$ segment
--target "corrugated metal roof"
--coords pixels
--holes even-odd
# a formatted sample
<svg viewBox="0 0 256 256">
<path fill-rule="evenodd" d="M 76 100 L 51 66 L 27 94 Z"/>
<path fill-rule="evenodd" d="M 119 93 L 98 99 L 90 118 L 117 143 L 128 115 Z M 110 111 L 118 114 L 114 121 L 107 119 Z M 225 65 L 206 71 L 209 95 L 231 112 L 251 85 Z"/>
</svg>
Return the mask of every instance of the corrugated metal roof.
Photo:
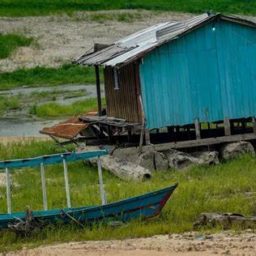
<svg viewBox="0 0 256 256">
<path fill-rule="evenodd" d="M 116 42 L 112 45 L 102 50 L 84 55 L 79 58 L 76 62 L 77 64 L 88 65 L 118 66 L 129 62 L 133 60 L 141 57 L 156 47 L 176 38 L 181 35 L 202 24 L 217 17 L 230 20 L 232 22 L 237 22 L 244 23 L 248 25 L 256 24 L 251 21 L 246 20 L 236 17 L 226 16 L 218 14 L 214 15 L 210 15 L 206 13 L 187 20 L 179 22 L 167 22 L 158 24 L 142 30 L 132 34 Z"/>
</svg>

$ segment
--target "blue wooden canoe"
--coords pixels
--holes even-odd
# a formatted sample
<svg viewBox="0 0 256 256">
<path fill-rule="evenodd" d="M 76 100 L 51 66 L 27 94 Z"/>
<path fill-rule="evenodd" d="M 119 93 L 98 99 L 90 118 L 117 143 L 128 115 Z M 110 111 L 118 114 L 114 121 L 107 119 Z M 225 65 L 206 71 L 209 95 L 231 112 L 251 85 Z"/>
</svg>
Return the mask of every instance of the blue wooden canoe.
<svg viewBox="0 0 256 256">
<path fill-rule="evenodd" d="M 95 150 L 97 151 L 76 152 L 72 152 L 49 155 L 32 158 L 0 161 L 0 171 L 5 169 L 6 177 L 6 197 L 8 214 L 0 214 L 0 229 L 4 229 L 17 223 L 26 223 L 29 219 L 35 222 L 49 224 L 75 222 L 79 224 L 101 221 L 115 220 L 124 222 L 138 218 L 148 218 L 158 215 L 177 186 L 177 184 L 154 192 L 112 203 L 107 204 L 106 194 L 104 190 L 101 163 L 100 157 L 109 153 L 105 150 Z M 71 205 L 67 163 L 72 161 L 85 160 L 83 159 L 97 158 L 100 190 L 102 205 L 98 206 L 72 208 Z M 12 212 L 11 201 L 10 177 L 9 169 L 22 168 L 25 167 L 40 167 L 42 188 L 43 204 L 44 210 L 30 212 Z M 67 204 L 67 208 L 61 209 L 48 210 L 47 201 L 47 194 L 44 165 L 60 163 L 63 161 L 65 185 Z"/>
<path fill-rule="evenodd" d="M 136 219 L 141 218 L 141 219 L 150 218 L 159 215 L 162 209 L 166 203 L 177 186 L 177 184 L 154 192 L 151 192 L 143 195 L 104 205 L 88 207 L 84 207 L 60 209 L 43 211 L 35 211 L 31 213 L 34 219 L 47 224 L 66 223 L 72 223 L 74 220 L 80 223 L 90 223 L 100 221 L 104 221 L 115 220 L 119 221 L 126 222 L 132 219 Z M 0 229 L 7 228 L 9 224 L 13 224 L 18 221 L 25 221 L 26 217 L 26 212 L 19 212 L 11 214 L 0 214 Z"/>
</svg>

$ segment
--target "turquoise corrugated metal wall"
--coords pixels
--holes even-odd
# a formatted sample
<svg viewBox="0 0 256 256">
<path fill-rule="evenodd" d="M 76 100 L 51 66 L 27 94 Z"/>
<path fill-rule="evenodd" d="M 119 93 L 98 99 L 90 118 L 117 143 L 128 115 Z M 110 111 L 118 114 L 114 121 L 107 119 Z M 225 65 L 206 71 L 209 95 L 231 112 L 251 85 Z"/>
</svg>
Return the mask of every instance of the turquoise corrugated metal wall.
<svg viewBox="0 0 256 256">
<path fill-rule="evenodd" d="M 203 122 L 221 120 L 225 118 L 239 118 L 252 116 L 256 116 L 256 29 L 249 27 L 221 20 L 210 23 L 176 40 L 166 44 L 156 49 L 144 57 L 143 62 L 140 66 L 140 74 L 143 102 L 147 128 L 158 128 L 170 125 L 183 125 L 193 123 L 197 117 Z"/>
</svg>

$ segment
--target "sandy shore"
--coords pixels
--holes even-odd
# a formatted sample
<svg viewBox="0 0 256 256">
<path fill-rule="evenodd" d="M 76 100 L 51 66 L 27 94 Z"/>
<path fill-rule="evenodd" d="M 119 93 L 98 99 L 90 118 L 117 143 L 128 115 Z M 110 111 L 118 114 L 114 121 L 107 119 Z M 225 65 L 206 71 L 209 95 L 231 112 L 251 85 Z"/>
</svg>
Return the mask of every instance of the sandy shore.
<svg viewBox="0 0 256 256">
<path fill-rule="evenodd" d="M 130 255 L 137 256 L 171 256 L 175 255 L 179 256 L 193 256 L 226 255 L 244 255 L 248 256 L 252 255 L 256 255 L 256 234 L 251 231 L 248 231 L 241 234 L 236 234 L 229 232 L 223 232 L 218 234 L 208 235 L 203 235 L 195 232 L 191 233 L 155 236 L 150 238 L 130 239 L 122 240 L 100 241 L 73 242 L 47 246 L 44 246 L 28 250 L 24 249 L 20 251 L 6 254 L 7 255 L 30 256 L 41 256 L 45 255 L 50 256 L 56 255 L 69 256 L 79 255 L 94 256 L 126 256 Z"/>
</svg>

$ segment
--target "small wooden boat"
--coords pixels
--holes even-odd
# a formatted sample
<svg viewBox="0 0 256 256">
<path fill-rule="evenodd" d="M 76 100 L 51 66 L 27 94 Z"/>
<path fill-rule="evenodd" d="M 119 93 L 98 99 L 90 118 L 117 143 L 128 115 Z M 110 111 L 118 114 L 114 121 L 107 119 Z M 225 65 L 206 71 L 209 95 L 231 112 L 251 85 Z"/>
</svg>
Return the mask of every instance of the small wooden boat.
<svg viewBox="0 0 256 256">
<path fill-rule="evenodd" d="M 67 223 L 75 223 L 81 225 L 101 221 L 120 221 L 124 222 L 138 218 L 149 218 L 158 215 L 177 186 L 177 184 L 157 191 L 111 203 L 107 203 L 103 184 L 100 157 L 107 154 L 107 151 L 103 150 L 98 151 L 80 152 L 76 152 L 43 156 L 34 158 L 5 161 L 0 162 L 0 169 L 5 169 L 6 175 L 6 186 L 7 204 L 8 214 L 0 214 L 0 229 L 11 227 L 17 227 L 23 231 L 24 228 L 33 223 L 32 227 L 37 224 L 41 225 Z M 72 208 L 71 205 L 68 178 L 67 162 L 91 158 L 96 156 L 98 159 L 98 169 L 100 190 L 102 205 L 98 206 Z M 10 181 L 9 172 L 9 168 L 33 167 L 40 166 L 42 186 L 42 190 L 44 210 L 20 212 L 12 213 L 11 208 Z M 49 164 L 58 163 L 63 162 L 67 203 L 67 207 L 63 209 L 48 210 L 47 205 L 46 186 L 45 182 L 44 165 Z"/>
</svg>

